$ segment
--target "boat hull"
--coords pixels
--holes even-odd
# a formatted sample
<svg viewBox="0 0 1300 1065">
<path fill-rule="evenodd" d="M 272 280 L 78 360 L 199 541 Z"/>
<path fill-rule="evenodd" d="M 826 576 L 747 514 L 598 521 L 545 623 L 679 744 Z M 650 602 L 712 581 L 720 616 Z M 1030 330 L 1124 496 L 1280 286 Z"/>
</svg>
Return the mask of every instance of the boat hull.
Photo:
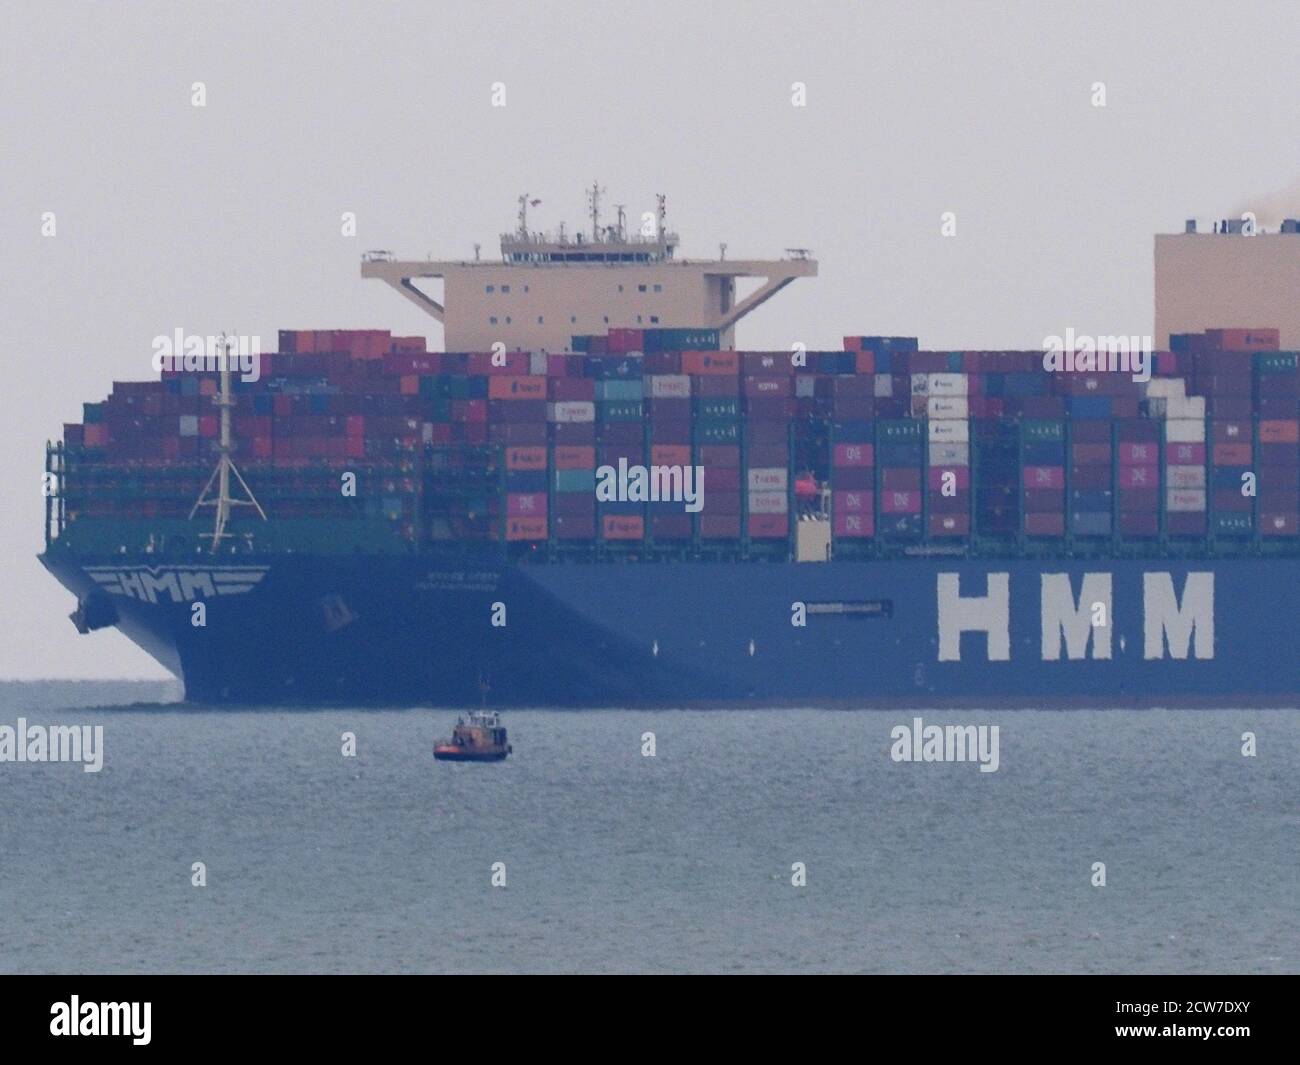
<svg viewBox="0 0 1300 1065">
<path fill-rule="evenodd" d="M 929 559 L 794 564 L 674 562 L 512 565 L 458 556 L 253 556 L 218 565 L 121 558 L 87 559 L 53 549 L 41 560 L 80 600 L 108 597 L 121 630 L 184 681 L 187 700 L 204 703 L 281 705 L 606 706 L 997 706 L 1292 705 L 1300 700 L 1300 658 L 1293 595 L 1300 586 L 1300 559 L 1054 561 Z"/>
</svg>

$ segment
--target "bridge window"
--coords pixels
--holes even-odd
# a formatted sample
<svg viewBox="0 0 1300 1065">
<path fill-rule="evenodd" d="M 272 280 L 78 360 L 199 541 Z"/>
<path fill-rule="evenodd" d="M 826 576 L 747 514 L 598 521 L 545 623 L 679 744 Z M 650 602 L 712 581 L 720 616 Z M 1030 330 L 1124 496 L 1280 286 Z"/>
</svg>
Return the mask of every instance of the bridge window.
<svg viewBox="0 0 1300 1065">
<path fill-rule="evenodd" d="M 643 293 L 647 291 L 647 287 L 644 283 L 637 286 L 639 292 Z"/>
<path fill-rule="evenodd" d="M 537 321 L 538 324 L 544 324 L 544 320 L 543 316 L 538 316 Z"/>
<path fill-rule="evenodd" d="M 570 323 L 572 324 L 576 324 L 577 320 L 575 315 L 571 315 L 570 318 Z"/>
<path fill-rule="evenodd" d="M 489 324 L 496 325 L 498 321 L 497 316 L 489 316 Z"/>
<path fill-rule="evenodd" d="M 485 286 L 486 293 L 490 294 L 495 291 L 495 286 L 490 284 Z"/>
<path fill-rule="evenodd" d="M 653 287 L 653 291 L 657 293 L 662 292 L 662 284 L 655 284 Z"/>
<path fill-rule="evenodd" d="M 510 286 L 505 284 L 501 285 L 501 292 L 507 294 L 510 292 Z"/>
<path fill-rule="evenodd" d="M 651 324 L 658 324 L 660 317 L 652 315 L 650 318 Z"/>
</svg>

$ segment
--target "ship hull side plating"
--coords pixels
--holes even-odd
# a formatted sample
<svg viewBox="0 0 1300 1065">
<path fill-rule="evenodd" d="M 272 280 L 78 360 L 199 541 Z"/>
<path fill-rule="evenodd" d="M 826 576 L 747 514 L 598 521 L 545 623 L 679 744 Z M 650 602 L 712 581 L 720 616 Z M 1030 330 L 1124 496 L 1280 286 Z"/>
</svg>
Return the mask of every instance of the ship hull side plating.
<svg viewBox="0 0 1300 1065">
<path fill-rule="evenodd" d="M 273 705 L 382 704 L 529 706 L 998 706 L 1293 705 L 1300 696 L 1300 659 L 1292 595 L 1300 583 L 1300 559 L 1052 562 L 933 559 L 820 564 L 604 563 L 513 566 L 440 557 L 242 557 L 235 576 L 119 558 L 79 559 L 54 549 L 42 561 L 77 596 L 109 594 L 125 634 L 183 679 L 187 698 L 194 702 Z M 195 625 L 194 602 L 204 602 L 204 625 Z"/>
</svg>

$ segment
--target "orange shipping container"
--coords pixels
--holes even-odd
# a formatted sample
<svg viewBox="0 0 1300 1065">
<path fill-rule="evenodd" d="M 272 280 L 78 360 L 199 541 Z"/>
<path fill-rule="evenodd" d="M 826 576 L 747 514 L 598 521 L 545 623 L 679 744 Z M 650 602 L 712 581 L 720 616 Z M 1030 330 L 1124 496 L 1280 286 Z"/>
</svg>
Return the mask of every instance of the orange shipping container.
<svg viewBox="0 0 1300 1065">
<path fill-rule="evenodd" d="M 593 469 L 595 465 L 595 448 L 591 446 L 557 446 L 554 451 L 555 468 L 559 470 L 572 469 Z"/>
<path fill-rule="evenodd" d="M 691 449 L 689 445 L 653 445 L 652 450 L 652 464 L 659 465 L 685 466 L 691 464 Z"/>
<path fill-rule="evenodd" d="M 604 539 L 609 540 L 639 540 L 644 538 L 644 520 L 643 516 L 619 515 L 604 515 L 602 523 L 602 528 Z"/>
<path fill-rule="evenodd" d="M 547 458 L 545 446 L 529 446 L 507 448 L 506 455 L 507 470 L 545 470 L 547 466 Z"/>
<path fill-rule="evenodd" d="M 509 541 L 543 540 L 547 538 L 547 519 L 543 517 L 511 517 L 507 519 L 506 538 Z"/>
<path fill-rule="evenodd" d="M 1251 444 L 1239 443 L 1216 443 L 1213 448 L 1213 463 L 1217 466 L 1243 466 L 1251 464 L 1253 460 Z"/>
<path fill-rule="evenodd" d="M 682 372 L 691 375 L 735 375 L 739 373 L 740 360 L 738 351 L 683 351 L 682 356 Z"/>
<path fill-rule="evenodd" d="M 874 352 L 870 351 L 858 351 L 856 354 L 856 363 L 855 368 L 857 374 L 869 375 L 875 372 Z"/>
<path fill-rule="evenodd" d="M 1294 420 L 1268 420 L 1259 422 L 1260 443 L 1295 443 L 1300 442 L 1300 421 Z"/>
<path fill-rule="evenodd" d="M 546 399 L 546 378 L 527 376 L 502 376 L 489 377 L 489 398 L 501 400 L 529 400 Z"/>
<path fill-rule="evenodd" d="M 416 375 L 405 375 L 400 378 L 400 393 L 403 395 L 418 395 L 420 378 Z"/>
</svg>

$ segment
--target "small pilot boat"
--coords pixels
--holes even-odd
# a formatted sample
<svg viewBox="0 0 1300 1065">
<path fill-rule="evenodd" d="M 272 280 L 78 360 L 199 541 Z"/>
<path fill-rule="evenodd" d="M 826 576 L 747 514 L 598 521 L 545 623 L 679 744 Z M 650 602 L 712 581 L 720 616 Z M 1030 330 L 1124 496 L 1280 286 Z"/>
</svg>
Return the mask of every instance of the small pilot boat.
<svg viewBox="0 0 1300 1065">
<path fill-rule="evenodd" d="M 507 738 L 507 730 L 501 723 L 499 713 L 487 711 L 479 711 L 471 714 L 468 719 L 462 716 L 458 720 L 450 740 L 440 742 L 434 745 L 434 757 L 438 760 L 463 761 L 503 761 L 512 750 Z"/>
</svg>

